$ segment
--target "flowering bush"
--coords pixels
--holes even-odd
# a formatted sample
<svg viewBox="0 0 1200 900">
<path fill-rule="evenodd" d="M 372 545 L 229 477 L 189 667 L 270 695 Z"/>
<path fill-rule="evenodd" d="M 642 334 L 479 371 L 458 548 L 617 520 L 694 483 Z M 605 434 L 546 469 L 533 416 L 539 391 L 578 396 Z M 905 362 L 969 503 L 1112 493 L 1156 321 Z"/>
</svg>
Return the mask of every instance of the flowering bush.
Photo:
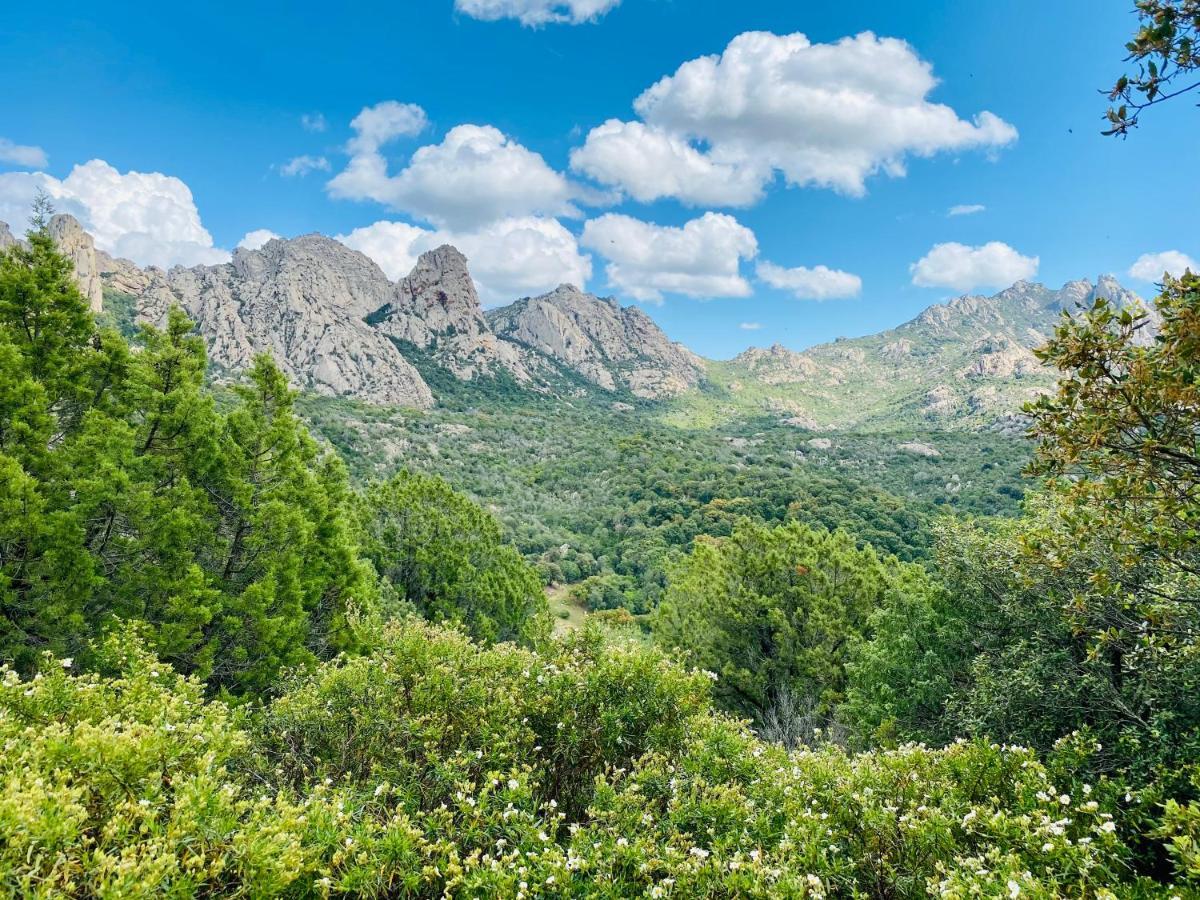
<svg viewBox="0 0 1200 900">
<path fill-rule="evenodd" d="M 787 751 L 710 708 L 708 676 L 683 670 L 644 645 L 607 643 L 588 632 L 536 653 L 509 645 L 484 648 L 453 631 L 414 621 L 382 628 L 369 656 L 339 660 L 293 679 L 264 710 L 233 709 L 140 651 L 129 633 L 108 648 L 113 677 L 74 674 L 71 660 L 51 660 L 31 679 L 0 668 L 0 896 L 36 896 L 743 897 L 1023 897 L 1184 896 L 1133 874 L 1131 846 L 1158 833 L 1174 850 L 1182 879 L 1195 858 L 1195 811 L 1176 806 L 1165 823 L 1155 823 L 1155 799 L 1105 778 L 1077 779 L 1094 742 L 1075 735 L 1043 760 L 1025 748 L 974 742 L 853 754 L 834 748 Z"/>
</svg>

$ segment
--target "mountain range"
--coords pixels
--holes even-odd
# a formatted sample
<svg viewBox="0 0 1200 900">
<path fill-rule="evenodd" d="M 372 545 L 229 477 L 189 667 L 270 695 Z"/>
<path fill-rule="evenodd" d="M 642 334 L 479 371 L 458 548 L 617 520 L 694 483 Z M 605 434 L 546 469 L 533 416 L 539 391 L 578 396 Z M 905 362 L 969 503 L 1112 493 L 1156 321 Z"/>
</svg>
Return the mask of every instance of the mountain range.
<svg viewBox="0 0 1200 900">
<path fill-rule="evenodd" d="M 163 323 L 172 304 L 184 308 L 208 342 L 210 360 L 219 378 L 245 368 L 259 352 L 270 351 L 297 388 L 372 403 L 428 408 L 438 402 L 430 383 L 448 376 L 467 384 L 493 378 L 535 394 L 574 397 L 592 392 L 618 407 L 641 401 L 663 402 L 667 415 L 688 426 L 753 414 L 774 416 L 797 427 L 818 430 L 922 421 L 944 427 L 1019 427 L 1019 407 L 1054 382 L 1031 351 L 1046 340 L 1062 313 L 1105 297 L 1121 307 L 1145 304 L 1110 276 L 1070 282 L 1057 290 L 1023 281 L 991 297 L 968 295 L 931 307 L 896 329 L 794 351 L 783 347 L 751 348 L 729 361 L 706 360 L 672 340 L 641 310 L 564 285 L 546 294 L 484 311 L 463 254 L 447 244 L 422 255 L 409 275 L 393 283 L 369 257 L 321 234 L 271 240 L 258 249 L 238 248 L 229 263 L 188 268 L 142 268 L 97 249 L 91 236 L 69 215 L 55 215 L 49 231 L 74 264 L 78 283 L 94 310 L 130 327 L 136 322 Z M 0 248 L 16 240 L 0 222 Z"/>
</svg>

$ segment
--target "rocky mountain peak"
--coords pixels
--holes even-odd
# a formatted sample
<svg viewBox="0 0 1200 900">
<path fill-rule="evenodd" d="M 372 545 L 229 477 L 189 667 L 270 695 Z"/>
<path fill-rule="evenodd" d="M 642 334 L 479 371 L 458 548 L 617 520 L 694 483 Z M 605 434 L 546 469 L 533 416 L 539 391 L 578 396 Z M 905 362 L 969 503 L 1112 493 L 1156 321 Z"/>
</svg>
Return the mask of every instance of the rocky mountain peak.
<svg viewBox="0 0 1200 900">
<path fill-rule="evenodd" d="M 159 325 L 171 305 L 181 305 L 207 340 L 211 360 L 222 370 L 236 371 L 248 368 L 259 353 L 270 352 L 294 386 L 329 395 L 352 396 L 362 400 L 419 407 L 431 407 L 434 398 L 422 377 L 387 338 L 364 322 L 365 314 L 388 301 L 394 288 L 379 267 L 366 256 L 324 236 L 313 234 L 288 240 L 274 239 L 258 249 L 238 249 L 229 263 L 169 270 L 139 270 L 123 261 L 106 260 L 106 278 L 113 284 L 136 289 L 139 317 Z"/>
<path fill-rule="evenodd" d="M 0 251 L 8 248 L 16 243 L 16 240 L 12 234 L 7 223 L 0 221 Z"/>
<path fill-rule="evenodd" d="M 627 389 L 639 397 L 654 398 L 674 396 L 699 383 L 705 373 L 702 361 L 688 350 L 670 340 L 641 309 L 621 306 L 614 298 L 601 298 L 566 283 L 546 294 L 522 300 L 489 313 L 488 320 L 498 336 L 523 344 L 564 364 L 606 390 Z"/>
<path fill-rule="evenodd" d="M 371 313 L 368 320 L 379 332 L 428 352 L 434 360 L 463 380 L 482 375 L 493 375 L 500 369 L 506 370 L 520 382 L 529 382 L 533 378 L 521 349 L 496 337 L 486 321 L 474 282 L 469 272 L 467 259 L 455 246 L 442 245 L 421 255 L 410 274 L 397 283 L 388 302 Z"/>
<path fill-rule="evenodd" d="M 350 315 L 362 318 L 388 301 L 392 290 L 391 284 L 379 266 L 367 256 L 331 238 L 313 233 L 290 239 L 273 239 L 257 249 L 238 248 L 229 264 L 231 276 L 252 283 L 264 284 L 271 282 L 281 287 L 280 302 L 304 304 L 316 302 L 334 306 Z"/>
<path fill-rule="evenodd" d="M 750 347 L 737 356 L 733 362 L 746 368 L 749 373 L 765 384 L 776 385 L 802 382 L 815 376 L 819 370 L 817 363 L 803 353 L 792 350 L 777 342 L 766 348 Z"/>
<path fill-rule="evenodd" d="M 76 283 L 95 314 L 103 310 L 103 286 L 100 275 L 94 240 L 74 217 L 68 214 L 56 214 L 49 221 L 47 229 L 62 253 L 70 259 L 73 264 Z"/>
</svg>

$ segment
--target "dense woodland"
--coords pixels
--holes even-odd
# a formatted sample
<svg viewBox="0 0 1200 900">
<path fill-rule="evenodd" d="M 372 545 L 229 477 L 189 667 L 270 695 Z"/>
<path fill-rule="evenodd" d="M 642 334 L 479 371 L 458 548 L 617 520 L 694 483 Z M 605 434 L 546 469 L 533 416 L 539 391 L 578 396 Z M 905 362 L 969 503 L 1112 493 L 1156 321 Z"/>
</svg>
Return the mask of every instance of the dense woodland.
<svg viewBox="0 0 1200 900">
<path fill-rule="evenodd" d="M 127 340 L 113 321 L 95 321 L 51 239 L 39 225 L 0 262 L 0 896 L 426 896 L 1180 896 L 1200 888 L 1200 697 L 1197 460 L 1200 279 L 1190 274 L 1163 285 L 1159 339 L 1138 341 L 1144 318 L 1102 302 L 1063 324 L 1040 354 L 1062 373 L 1058 391 L 1030 408 L 1033 445 L 994 435 L 811 435 L 753 420 L 717 433 L 682 432 L 642 410 L 515 400 L 409 415 L 296 398 L 268 357 L 233 385 L 208 379 L 203 341 L 181 313 Z M 599 614 L 555 638 L 543 586 L 566 581 Z M 919 437 L 941 455 L 901 449 Z"/>
</svg>

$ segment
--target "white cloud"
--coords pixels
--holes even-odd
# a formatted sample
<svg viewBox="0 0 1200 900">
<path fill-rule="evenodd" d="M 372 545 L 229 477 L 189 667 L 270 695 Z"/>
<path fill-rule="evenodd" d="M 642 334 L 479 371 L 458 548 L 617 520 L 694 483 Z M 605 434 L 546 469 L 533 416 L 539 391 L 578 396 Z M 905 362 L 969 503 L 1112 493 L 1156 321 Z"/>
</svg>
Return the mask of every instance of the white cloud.
<svg viewBox="0 0 1200 900">
<path fill-rule="evenodd" d="M 937 83 L 930 67 L 906 42 L 866 32 L 831 44 L 813 44 L 802 34 L 781 35 L 749 31 L 735 37 L 721 54 L 692 59 L 645 91 L 633 104 L 644 125 L 641 129 L 611 121 L 593 130 L 572 161 L 578 170 L 633 194 L 668 195 L 652 188 L 656 177 L 670 187 L 668 194 L 693 205 L 708 202 L 715 187 L 705 183 L 705 167 L 734 176 L 739 185 L 728 202 L 750 203 L 778 171 L 792 185 L 827 187 L 854 196 L 865 194 L 865 180 L 876 173 L 903 176 L 906 159 L 949 151 L 998 148 L 1017 139 L 1016 129 L 989 111 L 981 112 L 968 122 L 949 107 L 926 99 Z"/>
<path fill-rule="evenodd" d="M 328 126 L 327 120 L 323 114 L 319 112 L 302 114 L 300 120 L 301 126 L 307 131 L 316 133 L 320 133 L 326 131 Z"/>
<path fill-rule="evenodd" d="M 425 229 L 399 222 L 381 221 L 336 238 L 345 244 L 370 256 L 392 280 L 408 275 L 421 253 L 446 243 L 454 245 L 467 256 L 471 273 L 484 303 L 491 304 L 510 301 L 518 297 L 546 292 L 566 281 L 583 287 L 591 276 L 591 258 L 581 254 L 575 236 L 556 220 L 534 217 L 517 217 L 496 221 L 480 229 L 461 232 Z"/>
<path fill-rule="evenodd" d="M 861 278 L 854 274 L 820 265 L 813 268 L 799 267 L 785 268 L 766 261 L 757 264 L 756 273 L 759 279 L 774 288 L 789 291 L 798 298 L 820 300 L 856 297 L 861 291 L 862 283 Z"/>
<path fill-rule="evenodd" d="M 977 214 L 986 210 L 986 206 L 979 204 L 958 204 L 950 207 L 947 211 L 947 216 L 953 217 Z"/>
<path fill-rule="evenodd" d="M 255 250 L 259 249 L 271 240 L 280 239 L 280 235 L 268 229 L 258 229 L 248 232 L 239 242 L 236 247 L 246 249 Z"/>
<path fill-rule="evenodd" d="M 571 168 L 602 183 L 615 185 L 639 202 L 650 202 L 665 197 L 678 197 L 699 205 L 747 206 L 759 200 L 770 177 L 770 168 L 737 160 L 727 164 L 717 160 L 716 154 L 700 152 L 685 138 L 636 122 L 627 122 L 611 119 L 590 132 L 584 145 L 571 152 Z"/>
<path fill-rule="evenodd" d="M 709 212 L 678 227 L 663 227 L 620 214 L 607 214 L 586 223 L 581 240 L 582 245 L 599 253 L 607 259 L 606 278 L 611 285 L 640 301 L 661 302 L 664 291 L 696 297 L 737 297 L 750 295 L 752 289 L 739 272 L 740 260 L 752 258 L 757 254 L 757 242 L 753 232 L 728 215 Z"/>
<path fill-rule="evenodd" d="M 399 137 L 417 135 L 427 127 L 428 121 L 425 113 L 421 106 L 390 100 L 362 109 L 350 124 L 355 133 L 347 148 L 352 155 L 374 152 L 387 143 Z"/>
<path fill-rule="evenodd" d="M 42 168 L 48 164 L 48 158 L 44 150 L 37 146 L 17 144 L 6 138 L 0 137 L 0 163 L 6 163 L 27 168 Z"/>
<path fill-rule="evenodd" d="M 330 171 L 330 164 L 327 158 L 323 156 L 302 155 L 293 158 L 280 167 L 280 174 L 286 177 L 302 177 L 314 171 Z"/>
<path fill-rule="evenodd" d="M 595 20 L 617 6 L 622 0 L 455 0 L 455 9 L 471 17 L 487 21 L 493 21 L 505 18 L 514 18 L 526 26 L 534 27 L 546 24 L 557 23 L 578 24 Z"/>
<path fill-rule="evenodd" d="M 1144 281 L 1157 283 L 1161 281 L 1165 272 L 1175 277 L 1182 275 L 1184 271 L 1189 269 L 1194 273 L 1200 274 L 1200 267 L 1194 259 L 1176 249 L 1162 252 L 1142 254 L 1129 269 L 1130 276 Z"/>
<path fill-rule="evenodd" d="M 335 239 L 353 249 L 363 253 L 379 265 L 389 279 L 396 280 L 409 274 L 421 253 L 438 245 L 435 233 L 428 230 L 402 222 L 381 220 L 367 226 L 356 228 L 348 234 L 335 234 Z"/>
<path fill-rule="evenodd" d="M 752 331 L 759 330 L 763 327 L 761 323 L 755 322 L 743 322 L 739 324 L 739 328 L 743 330 Z"/>
<path fill-rule="evenodd" d="M 214 247 L 210 233 L 203 227 L 189 187 L 180 179 L 160 173 L 121 172 L 100 159 L 75 166 L 65 179 L 60 180 L 44 173 L 0 173 L 0 220 L 8 221 L 15 232 L 26 230 L 31 202 L 39 188 L 48 194 L 59 211 L 73 214 L 95 238 L 98 247 L 115 256 L 126 257 L 142 265 L 170 266 L 220 263 L 230 259 L 227 251 Z"/>
<path fill-rule="evenodd" d="M 378 106 L 363 111 L 352 124 L 358 134 L 347 147 L 352 156 L 345 170 L 331 179 L 326 188 L 333 197 L 360 200 L 374 200 L 444 228 L 473 229 L 507 217 L 577 214 L 570 201 L 573 191 L 567 179 L 547 165 L 543 158 L 491 126 L 460 125 L 450 130 L 441 143 L 424 146 L 414 152 L 408 166 L 391 176 L 380 147 L 398 133 L 411 133 L 419 118 L 410 112 L 407 116 L 407 132 L 378 126 Z M 388 121 L 396 123 L 405 116 L 396 116 Z"/>
<path fill-rule="evenodd" d="M 981 287 L 1006 287 L 1017 281 L 1029 278 L 1036 274 L 1040 258 L 1023 256 L 1005 243 L 993 241 L 978 247 L 973 247 L 954 242 L 937 244 L 921 259 L 910 266 L 913 285 L 925 287 L 945 287 L 965 291 Z"/>
</svg>

